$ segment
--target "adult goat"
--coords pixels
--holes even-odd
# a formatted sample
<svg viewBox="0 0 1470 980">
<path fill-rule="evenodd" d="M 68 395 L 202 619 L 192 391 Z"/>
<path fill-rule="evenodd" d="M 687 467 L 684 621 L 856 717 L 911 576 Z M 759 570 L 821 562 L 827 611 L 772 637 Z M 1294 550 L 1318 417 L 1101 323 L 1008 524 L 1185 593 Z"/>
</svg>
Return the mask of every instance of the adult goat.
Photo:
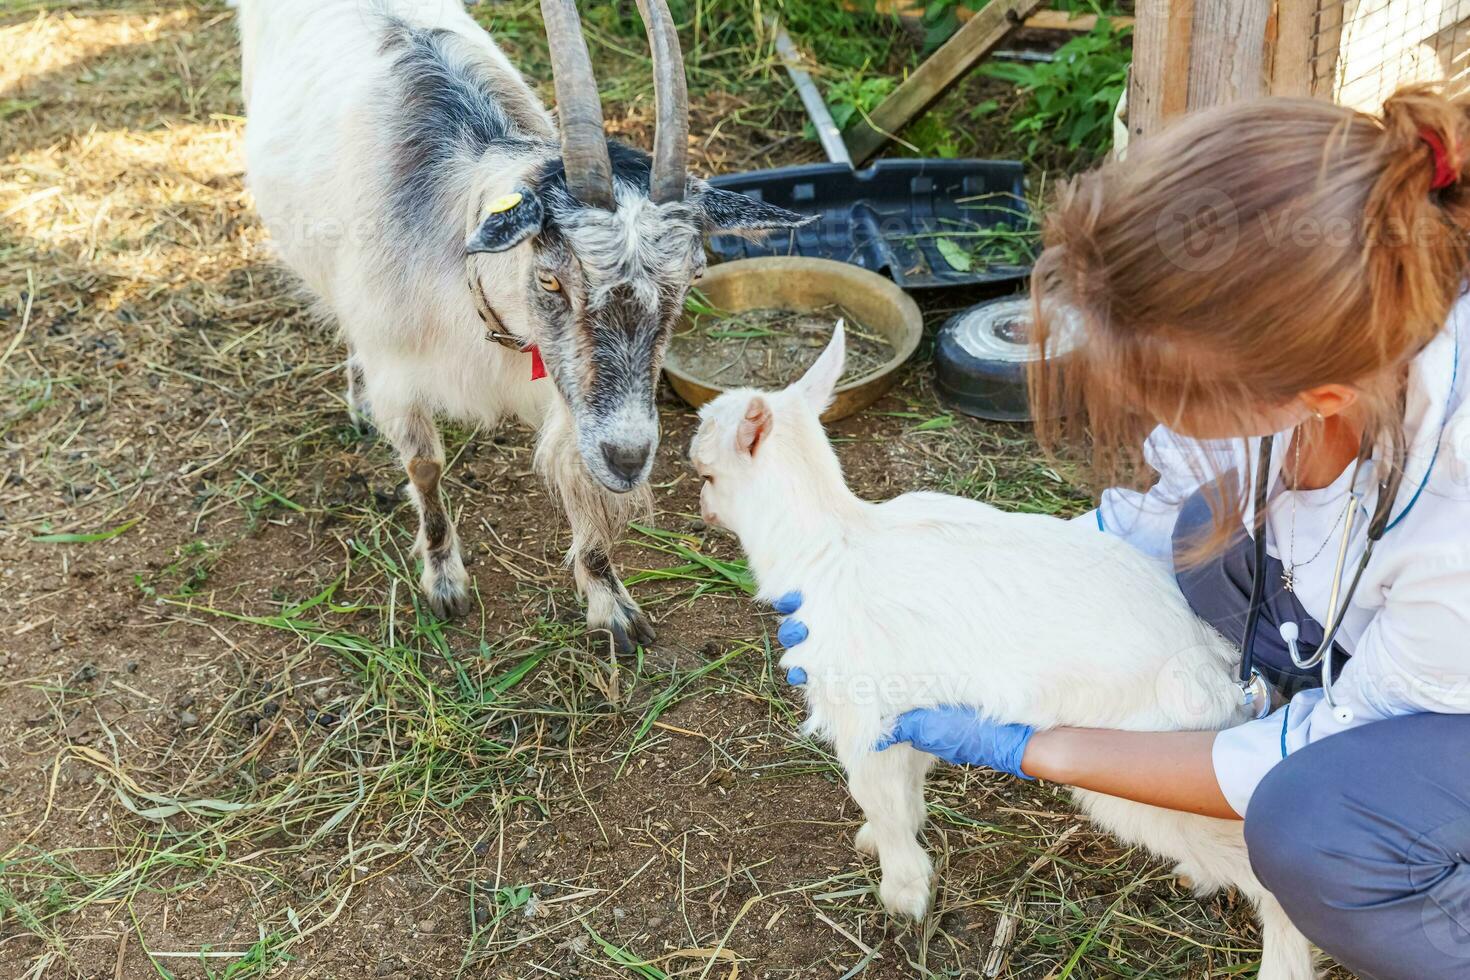
<svg viewBox="0 0 1470 980">
<path fill-rule="evenodd" d="M 687 100 L 679 42 L 665 0 L 639 0 L 653 54 L 657 125 L 652 157 L 606 138 L 598 93 L 574 0 L 541 0 L 559 108 L 560 132 L 521 74 L 456 0 L 242 0 L 240 6 L 246 124 L 247 183 L 279 256 L 315 294 L 320 312 L 338 323 L 348 346 L 348 404 L 358 417 L 370 419 L 401 456 L 420 518 L 417 549 L 423 560 L 422 588 L 435 615 L 467 612 L 470 592 L 457 536 L 439 491 L 446 458 L 433 418 L 440 414 L 492 426 L 508 413 L 540 428 L 536 467 L 563 502 L 573 533 L 568 560 L 587 603 L 589 626 L 610 632 L 619 651 L 653 640 L 652 626 L 618 579 L 608 552 L 630 516 L 649 504 L 646 484 L 658 438 L 655 392 L 662 356 L 690 283 L 703 272 L 705 232 L 798 226 L 803 218 L 686 176 Z"/>
</svg>

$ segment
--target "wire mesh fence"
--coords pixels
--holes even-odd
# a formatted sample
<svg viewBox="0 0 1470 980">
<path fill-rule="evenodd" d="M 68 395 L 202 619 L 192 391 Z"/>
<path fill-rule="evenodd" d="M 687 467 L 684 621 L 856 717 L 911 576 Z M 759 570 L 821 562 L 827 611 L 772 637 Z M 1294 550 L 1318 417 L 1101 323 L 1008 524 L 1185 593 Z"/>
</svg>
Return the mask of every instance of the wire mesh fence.
<svg viewBox="0 0 1470 980">
<path fill-rule="evenodd" d="M 1397 87 L 1417 81 L 1442 81 L 1453 94 L 1470 88 L 1470 0 L 1282 0 L 1286 2 L 1316 3 L 1311 45 L 1311 89 L 1315 94 L 1332 97 L 1337 102 L 1367 110 L 1376 109 Z"/>
</svg>

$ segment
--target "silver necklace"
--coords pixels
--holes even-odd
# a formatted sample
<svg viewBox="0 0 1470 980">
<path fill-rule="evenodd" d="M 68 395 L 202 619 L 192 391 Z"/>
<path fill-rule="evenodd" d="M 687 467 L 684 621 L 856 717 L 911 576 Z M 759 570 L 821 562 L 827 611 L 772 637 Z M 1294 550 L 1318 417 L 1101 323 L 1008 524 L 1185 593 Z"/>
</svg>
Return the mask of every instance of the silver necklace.
<svg viewBox="0 0 1470 980">
<path fill-rule="evenodd" d="M 1340 511 L 1337 519 L 1329 529 L 1321 544 L 1311 557 L 1300 563 L 1295 562 L 1295 540 L 1297 497 L 1295 488 L 1290 488 L 1291 498 L 1290 526 L 1287 560 L 1283 567 L 1282 578 L 1283 588 L 1288 592 L 1294 592 L 1297 569 L 1305 567 L 1320 557 L 1343 518 L 1346 509 Z M 1300 479 L 1300 462 L 1302 433 L 1299 428 L 1293 435 L 1293 479 Z"/>
</svg>

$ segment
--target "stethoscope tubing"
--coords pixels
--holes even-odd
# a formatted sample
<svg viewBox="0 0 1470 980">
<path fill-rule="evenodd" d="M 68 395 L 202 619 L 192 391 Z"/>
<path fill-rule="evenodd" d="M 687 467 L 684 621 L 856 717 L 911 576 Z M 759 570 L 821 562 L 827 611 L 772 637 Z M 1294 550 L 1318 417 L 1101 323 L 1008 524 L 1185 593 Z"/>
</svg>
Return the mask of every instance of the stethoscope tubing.
<svg viewBox="0 0 1470 980">
<path fill-rule="evenodd" d="M 1259 474 L 1269 474 L 1274 436 L 1262 436 L 1257 463 L 1258 475 L 1254 484 L 1253 517 L 1254 528 L 1253 545 L 1252 580 L 1245 627 L 1243 635 L 1239 682 L 1245 704 L 1256 718 L 1264 717 L 1270 712 L 1271 698 L 1264 678 L 1254 667 L 1254 647 L 1263 605 L 1265 581 L 1264 570 L 1267 556 L 1266 533 L 1266 512 L 1268 492 L 1268 477 Z"/>
<path fill-rule="evenodd" d="M 1349 483 L 1346 521 L 1339 545 L 1330 591 L 1325 634 L 1313 654 L 1301 658 L 1296 642 L 1297 624 L 1283 624 L 1282 631 L 1293 664 L 1302 670 L 1321 665 L 1321 684 L 1327 704 L 1340 724 L 1352 723 L 1353 711 L 1335 700 L 1332 690 L 1334 644 L 1377 542 L 1386 532 L 1403 475 L 1404 447 L 1396 438 L 1393 464 L 1380 479 L 1374 513 L 1367 530 L 1366 543 L 1345 593 L 1341 589 L 1350 543 L 1356 531 L 1361 502 L 1356 489 L 1361 468 L 1372 455 L 1372 438 L 1365 432 Z M 1259 450 L 1253 500 L 1254 545 L 1251 589 L 1243 641 L 1239 683 L 1244 703 L 1258 719 L 1270 713 L 1270 692 L 1262 676 L 1254 667 L 1254 650 L 1264 598 L 1264 571 L 1266 559 L 1266 517 L 1274 436 L 1262 436 Z"/>
</svg>

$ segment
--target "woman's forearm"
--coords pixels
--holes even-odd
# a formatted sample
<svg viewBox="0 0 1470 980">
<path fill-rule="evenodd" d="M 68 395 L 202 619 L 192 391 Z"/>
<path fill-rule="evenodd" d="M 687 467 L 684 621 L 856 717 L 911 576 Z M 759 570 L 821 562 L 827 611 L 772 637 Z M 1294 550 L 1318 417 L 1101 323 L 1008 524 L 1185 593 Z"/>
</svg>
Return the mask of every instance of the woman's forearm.
<svg viewBox="0 0 1470 980">
<path fill-rule="evenodd" d="M 1027 775 L 1146 804 L 1219 818 L 1240 819 L 1223 795 L 1215 775 L 1211 753 L 1215 732 L 1135 732 L 1095 729 L 1059 728 L 1037 732 L 1027 744 L 1021 767 Z"/>
</svg>

